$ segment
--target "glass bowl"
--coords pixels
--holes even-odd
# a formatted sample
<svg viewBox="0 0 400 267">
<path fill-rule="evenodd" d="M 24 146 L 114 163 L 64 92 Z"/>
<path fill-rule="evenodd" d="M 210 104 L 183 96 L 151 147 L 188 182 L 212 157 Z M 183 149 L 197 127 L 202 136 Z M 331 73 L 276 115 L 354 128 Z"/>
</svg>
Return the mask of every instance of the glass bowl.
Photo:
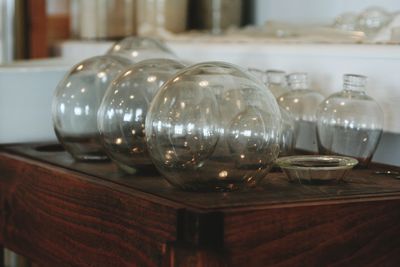
<svg viewBox="0 0 400 267">
<path fill-rule="evenodd" d="M 148 150 L 156 167 L 171 184 L 186 190 L 204 191 L 213 190 L 228 191 L 255 185 L 268 173 L 279 153 L 279 141 L 281 130 L 281 115 L 275 98 L 260 81 L 246 71 L 232 64 L 220 62 L 205 62 L 184 69 L 171 78 L 158 92 L 152 102 L 146 118 L 146 135 Z"/>
<path fill-rule="evenodd" d="M 336 156 L 303 155 L 295 156 L 284 157 L 277 159 L 276 163 L 286 174 L 289 180 L 290 181 L 294 181 L 314 183 L 333 181 L 339 181 L 343 180 L 348 171 L 352 169 L 359 162 L 355 159 L 350 157 Z"/>
<path fill-rule="evenodd" d="M 184 65 L 174 60 L 166 59 L 147 59 L 133 65 L 133 66 L 126 69 L 113 81 L 107 90 L 104 97 L 98 113 L 98 125 L 103 146 L 108 156 L 122 169 L 129 173 L 135 173 L 136 171 L 149 170 L 153 166 L 150 157 L 148 156 L 144 132 L 146 115 L 152 99 L 162 85 L 167 80 L 178 71 L 184 68 Z"/>
<path fill-rule="evenodd" d="M 109 55 L 91 57 L 83 61 L 74 66 L 58 84 L 53 98 L 52 109 L 53 126 L 58 139 L 67 151 L 77 160 L 105 160 L 107 157 L 101 145 L 97 124 L 97 113 L 104 94 L 111 81 L 121 73 L 125 67 L 130 64 L 128 60 L 122 58 Z"/>
</svg>

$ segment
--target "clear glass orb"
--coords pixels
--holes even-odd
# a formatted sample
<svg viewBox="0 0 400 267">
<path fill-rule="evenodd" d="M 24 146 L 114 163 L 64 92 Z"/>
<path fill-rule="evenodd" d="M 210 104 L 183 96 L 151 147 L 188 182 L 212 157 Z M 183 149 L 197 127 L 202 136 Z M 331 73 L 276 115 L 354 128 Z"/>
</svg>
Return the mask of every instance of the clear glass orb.
<svg viewBox="0 0 400 267">
<path fill-rule="evenodd" d="M 376 149 L 382 134 L 383 124 L 384 119 L 382 110 L 378 103 L 365 93 L 366 81 L 366 77 L 361 75 L 347 74 L 344 77 L 344 87 L 342 91 L 333 94 L 324 100 L 320 105 L 317 112 L 318 119 L 317 128 L 319 153 L 329 155 L 343 155 L 357 158 L 361 167 L 366 167 L 369 163 Z"/>
<path fill-rule="evenodd" d="M 102 149 L 97 128 L 97 112 L 104 94 L 111 81 L 129 64 L 129 61 L 115 56 L 108 55 L 89 58 L 83 61 L 74 66 L 58 85 L 53 98 L 52 109 L 53 125 L 58 139 L 68 152 L 77 160 L 103 160 L 107 158 Z"/>
<path fill-rule="evenodd" d="M 389 23 L 392 18 L 390 13 L 389 13 L 382 8 L 380 7 L 370 7 L 366 9 L 359 15 L 358 20 L 358 30 L 362 31 L 368 36 L 372 36 L 378 32 L 381 28 Z"/>
<path fill-rule="evenodd" d="M 317 152 L 316 123 L 316 110 L 318 106 L 324 99 L 323 95 L 316 91 L 309 88 L 308 76 L 307 73 L 293 73 L 287 76 L 289 88 L 288 92 L 281 95 L 278 99 L 279 105 L 291 115 L 295 122 L 295 149 L 304 150 L 313 152 Z"/>
<path fill-rule="evenodd" d="M 122 169 L 130 173 L 146 169 L 152 166 L 151 160 L 147 152 L 144 129 L 145 127 L 145 120 L 149 105 L 155 94 L 164 83 L 167 80 L 178 71 L 185 67 L 175 60 L 165 59 L 149 59 L 137 63 L 123 71 L 112 83 L 106 92 L 98 113 L 98 125 L 103 146 L 108 156 Z"/>
<path fill-rule="evenodd" d="M 158 92 L 152 102 L 146 120 L 146 138 L 149 152 L 155 165 L 170 183 L 178 187 L 188 190 L 232 190 L 256 185 L 268 172 L 279 154 L 279 141 L 281 129 L 281 117 L 278 105 L 274 97 L 265 87 L 262 83 L 247 72 L 234 65 L 221 62 L 205 62 L 184 69 L 167 81 Z"/>
<path fill-rule="evenodd" d="M 158 40 L 152 38 L 146 37 L 128 37 L 117 42 L 111 47 L 107 53 L 111 55 L 121 56 L 130 60 L 131 62 L 136 63 L 142 60 L 154 58 L 160 58 L 177 59 L 174 53 L 164 44 Z"/>
<path fill-rule="evenodd" d="M 345 31 L 354 31 L 357 29 L 358 21 L 358 16 L 356 13 L 350 12 L 346 12 L 342 14 L 335 18 L 333 25 L 334 28 Z"/>
</svg>

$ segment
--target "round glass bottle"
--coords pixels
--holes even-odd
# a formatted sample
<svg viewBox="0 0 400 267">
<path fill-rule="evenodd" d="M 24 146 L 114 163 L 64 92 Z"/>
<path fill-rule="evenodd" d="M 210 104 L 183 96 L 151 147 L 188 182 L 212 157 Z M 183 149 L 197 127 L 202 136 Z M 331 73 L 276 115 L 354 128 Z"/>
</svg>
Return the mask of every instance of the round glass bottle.
<svg viewBox="0 0 400 267">
<path fill-rule="evenodd" d="M 308 75 L 305 73 L 294 73 L 287 76 L 289 91 L 278 98 L 278 104 L 291 115 L 295 122 L 295 149 L 310 152 L 317 152 L 316 123 L 316 110 L 319 104 L 323 101 L 324 97 L 318 92 L 309 88 Z"/>
<path fill-rule="evenodd" d="M 185 66 L 175 60 L 165 59 L 148 59 L 135 64 L 125 70 L 115 79 L 107 90 L 104 97 L 98 113 L 98 125 L 102 143 L 107 154 L 119 167 L 129 173 L 133 173 L 137 170 L 148 170 L 152 165 L 150 157 L 148 156 L 144 132 L 146 115 L 151 101 L 158 90 L 171 76 Z"/>
<path fill-rule="evenodd" d="M 119 57 L 106 55 L 89 58 L 75 65 L 57 86 L 53 99 L 52 108 L 53 125 L 58 139 L 69 153 L 77 160 L 104 160 L 108 158 L 103 151 L 99 138 L 97 124 L 97 112 L 104 94 L 111 81 L 130 63 Z"/>
<path fill-rule="evenodd" d="M 286 74 L 284 71 L 278 70 L 267 70 L 266 73 L 266 81 L 269 89 L 272 93 L 277 99 L 283 94 L 289 91 L 287 85 L 286 78 Z"/>
<path fill-rule="evenodd" d="M 321 154 L 334 155 L 343 155 L 357 158 L 359 162 L 359 166 L 364 167 L 368 165 L 376 149 L 382 133 L 383 125 L 383 111 L 377 102 L 372 98 L 366 94 L 365 89 L 367 77 L 361 75 L 347 74 L 344 77 L 344 86 L 343 90 L 330 96 L 322 102 L 318 109 L 318 117 L 317 130 L 319 151 Z"/>
<path fill-rule="evenodd" d="M 152 102 L 146 120 L 146 138 L 149 152 L 155 165 L 168 181 L 175 186 L 189 190 L 231 190 L 255 185 L 268 173 L 279 153 L 279 140 L 281 129 L 281 117 L 276 100 L 260 81 L 238 67 L 227 63 L 219 62 L 204 62 L 184 69 L 171 78 L 158 92 Z"/>
<path fill-rule="evenodd" d="M 271 92 L 274 96 L 276 98 L 284 93 L 288 91 L 286 84 L 286 77 L 285 72 L 278 70 L 272 70 L 264 71 L 254 68 L 249 68 L 248 71 L 263 83 Z M 279 156 L 288 156 L 294 154 L 295 134 L 295 127 L 294 120 L 291 115 L 291 114 L 281 107 L 280 106 L 280 110 L 282 119 L 282 130 L 279 143 L 280 149 Z"/>
</svg>

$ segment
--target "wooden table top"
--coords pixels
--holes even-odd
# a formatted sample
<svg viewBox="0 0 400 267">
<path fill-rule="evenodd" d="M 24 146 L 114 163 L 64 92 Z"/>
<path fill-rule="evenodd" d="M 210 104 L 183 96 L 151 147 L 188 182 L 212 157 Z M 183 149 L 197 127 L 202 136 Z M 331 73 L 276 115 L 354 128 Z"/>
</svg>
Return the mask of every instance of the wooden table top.
<svg viewBox="0 0 400 267">
<path fill-rule="evenodd" d="M 0 244 L 30 258 L 43 266 L 183 266 L 322 266 L 329 265 L 342 266 L 398 266 L 400 259 L 400 181 L 388 175 L 375 175 L 374 170 L 399 170 L 399 168 L 374 164 L 370 169 L 357 169 L 350 172 L 345 182 L 320 185 L 307 185 L 289 182 L 281 171 L 269 173 L 260 186 L 249 190 L 229 192 L 185 192 L 170 186 L 158 173 L 129 175 L 122 172 L 112 162 L 92 163 L 77 162 L 58 146 L 45 144 L 15 144 L 0 147 Z"/>
<path fill-rule="evenodd" d="M 368 169 L 353 169 L 347 176 L 345 182 L 316 185 L 301 184 L 297 182 L 289 182 L 283 172 L 272 172 L 268 174 L 261 185 L 254 189 L 230 192 L 186 192 L 170 186 L 163 177 L 154 170 L 149 174 L 127 174 L 119 170 L 116 165 L 111 162 L 89 163 L 76 161 L 58 145 L 36 144 L 14 145 L 6 146 L 2 149 L 9 152 L 70 170 L 93 176 L 103 180 L 111 182 L 145 193 L 178 203 L 183 204 L 189 208 L 206 211 L 242 208 L 250 209 L 263 207 L 286 206 L 309 205 L 313 203 L 322 201 L 331 202 L 367 200 L 369 198 L 383 198 L 400 196 L 400 180 L 391 176 L 374 174 L 376 170 L 390 170 L 399 171 L 398 167 L 374 164 Z"/>
</svg>

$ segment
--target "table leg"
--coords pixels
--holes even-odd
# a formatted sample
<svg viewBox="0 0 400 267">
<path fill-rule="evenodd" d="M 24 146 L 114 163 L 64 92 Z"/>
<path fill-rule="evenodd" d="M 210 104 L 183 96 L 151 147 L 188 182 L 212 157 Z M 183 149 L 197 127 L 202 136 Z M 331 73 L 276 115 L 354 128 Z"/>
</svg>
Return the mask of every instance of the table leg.
<svg viewBox="0 0 400 267">
<path fill-rule="evenodd" d="M 4 267 L 5 265 L 4 252 L 4 248 L 1 244 L 0 247 L 0 267 Z"/>
</svg>

